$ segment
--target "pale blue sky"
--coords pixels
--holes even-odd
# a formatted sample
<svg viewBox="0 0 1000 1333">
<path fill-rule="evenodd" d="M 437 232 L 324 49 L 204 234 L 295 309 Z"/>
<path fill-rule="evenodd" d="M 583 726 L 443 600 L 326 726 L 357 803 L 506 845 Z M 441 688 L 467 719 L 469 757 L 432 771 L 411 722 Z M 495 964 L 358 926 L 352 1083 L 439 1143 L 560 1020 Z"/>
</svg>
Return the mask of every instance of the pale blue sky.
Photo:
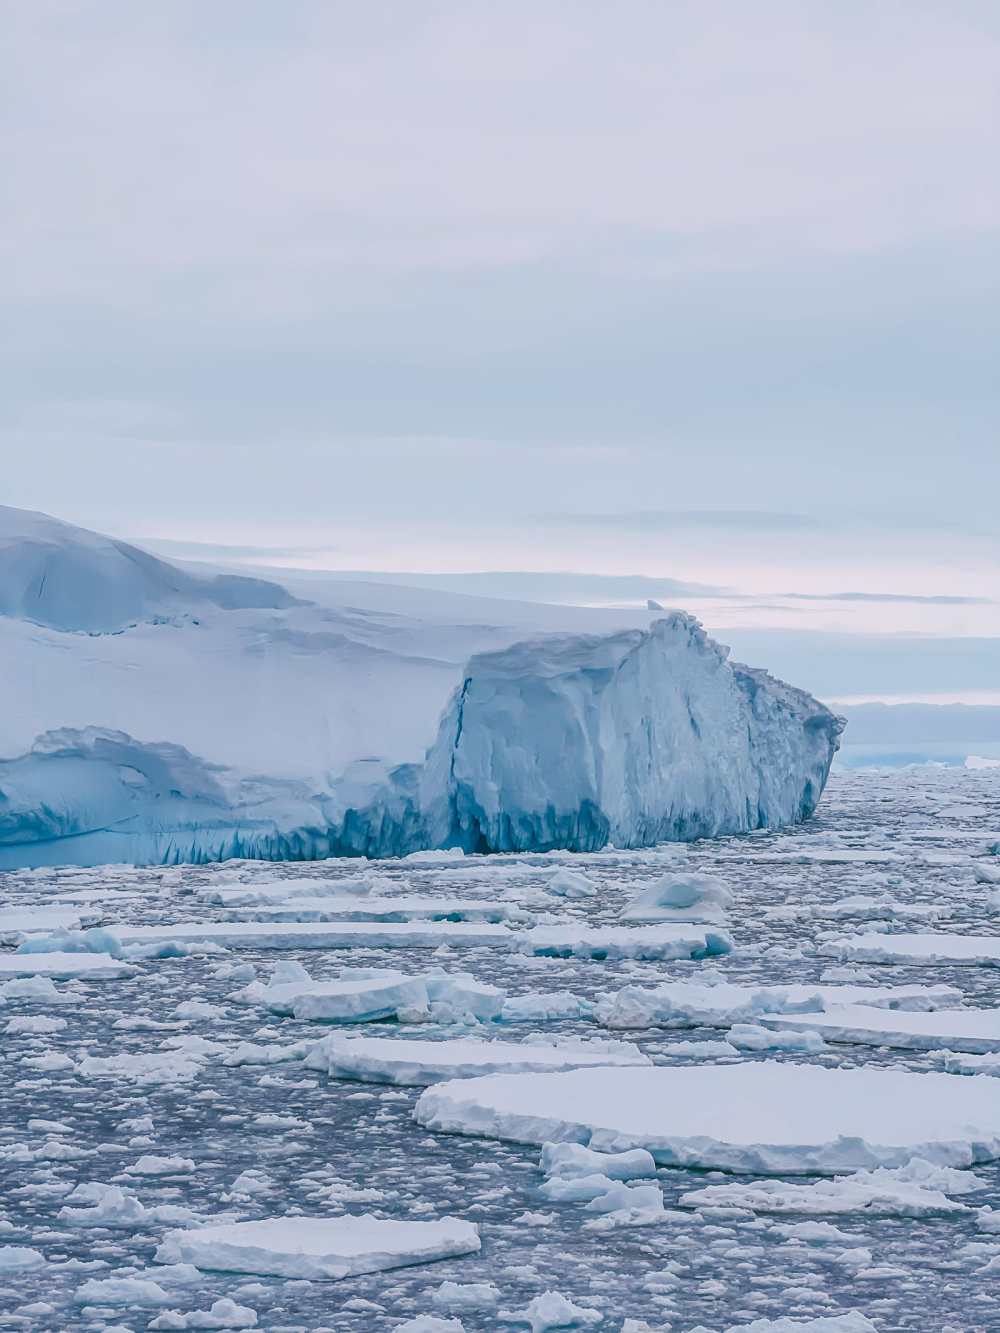
<svg viewBox="0 0 1000 1333">
<path fill-rule="evenodd" d="M 757 590 L 880 590 L 985 596 L 997 589 L 1000 474 L 996 350 L 1000 326 L 1000 10 L 993 3 L 782 3 L 374 3 L 151 0 L 14 0 L 2 122 L 13 201 L 2 222 L 15 334 L 5 354 L 2 499 L 131 537 L 309 551 L 311 564 L 386 569 L 575 569 L 665 576 Z"/>
</svg>

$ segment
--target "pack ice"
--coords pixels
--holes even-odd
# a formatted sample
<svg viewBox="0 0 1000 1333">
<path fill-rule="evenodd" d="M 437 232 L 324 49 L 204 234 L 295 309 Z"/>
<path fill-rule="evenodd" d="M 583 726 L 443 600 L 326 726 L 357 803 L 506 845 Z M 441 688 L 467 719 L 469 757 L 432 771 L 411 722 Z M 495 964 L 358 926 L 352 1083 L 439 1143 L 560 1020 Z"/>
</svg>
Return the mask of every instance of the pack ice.
<svg viewBox="0 0 1000 1333">
<path fill-rule="evenodd" d="M 825 783 L 843 723 L 810 696 L 755 669 L 733 663 L 692 617 L 677 611 L 648 625 L 648 615 L 503 603 L 411 592 L 412 614 L 359 608 L 365 585 L 329 583 L 309 602 L 273 582 L 227 575 L 196 576 L 127 544 L 40 515 L 0 507 L 0 633 L 8 700 L 0 729 L 0 868 L 68 864 L 196 862 L 236 857 L 295 860 L 340 855 L 392 856 L 447 847 L 480 852 L 640 846 L 786 825 L 812 814 Z"/>
</svg>

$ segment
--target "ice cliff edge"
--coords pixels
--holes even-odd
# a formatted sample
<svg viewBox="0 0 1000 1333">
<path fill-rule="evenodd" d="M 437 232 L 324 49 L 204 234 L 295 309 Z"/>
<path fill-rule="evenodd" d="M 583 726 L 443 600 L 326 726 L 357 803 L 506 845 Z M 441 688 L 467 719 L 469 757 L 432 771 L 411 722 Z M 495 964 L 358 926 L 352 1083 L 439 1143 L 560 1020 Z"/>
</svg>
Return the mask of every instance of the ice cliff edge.
<svg viewBox="0 0 1000 1333">
<path fill-rule="evenodd" d="M 811 816 L 823 790 L 844 722 L 808 694 L 755 669 L 729 662 L 727 649 L 712 641 L 695 618 L 677 611 L 649 627 L 608 636 L 566 636 L 532 640 L 473 658 L 445 715 L 422 782 L 432 845 L 462 846 L 466 851 L 591 850 L 609 843 L 624 847 L 731 834 L 797 822 Z"/>
</svg>

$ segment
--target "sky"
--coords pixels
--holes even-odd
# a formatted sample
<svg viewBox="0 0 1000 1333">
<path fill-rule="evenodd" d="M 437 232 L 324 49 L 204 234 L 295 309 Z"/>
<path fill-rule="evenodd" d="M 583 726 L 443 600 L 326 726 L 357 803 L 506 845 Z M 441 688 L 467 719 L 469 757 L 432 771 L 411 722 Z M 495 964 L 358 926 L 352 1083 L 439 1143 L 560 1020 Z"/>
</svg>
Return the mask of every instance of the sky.
<svg viewBox="0 0 1000 1333">
<path fill-rule="evenodd" d="M 570 571 L 691 581 L 736 592 L 732 615 L 766 623 L 874 628 L 999 635 L 1000 421 L 1000 8 L 992 1 L 698 0 L 341 3 L 337 0 L 13 0 L 5 9 L 3 148 L 9 203 L 0 222 L 9 322 L 0 413 L 1 499 L 194 558 L 374 571 Z M 861 592 L 958 602 L 783 601 L 772 616 L 773 595 Z"/>
</svg>

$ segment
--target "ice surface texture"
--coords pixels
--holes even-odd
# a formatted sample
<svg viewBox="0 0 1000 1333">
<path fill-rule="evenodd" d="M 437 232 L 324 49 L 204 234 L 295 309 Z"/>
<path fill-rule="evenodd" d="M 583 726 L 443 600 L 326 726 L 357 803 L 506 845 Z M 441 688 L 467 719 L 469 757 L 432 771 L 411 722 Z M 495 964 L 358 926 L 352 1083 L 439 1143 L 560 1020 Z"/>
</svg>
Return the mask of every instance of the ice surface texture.
<svg viewBox="0 0 1000 1333">
<path fill-rule="evenodd" d="M 1000 1087 L 991 1079 L 959 1080 L 950 1075 L 872 1068 L 838 1069 L 769 1062 L 714 1067 L 584 1069 L 566 1073 L 503 1074 L 436 1084 L 423 1093 L 413 1115 L 428 1129 L 531 1143 L 574 1141 L 608 1153 L 645 1147 L 659 1164 L 741 1172 L 831 1174 L 880 1166 L 897 1167 L 918 1155 L 940 1165 L 961 1167 L 1000 1156 Z"/>
<path fill-rule="evenodd" d="M 195 862 L 229 858 L 312 859 L 334 855 L 391 856 L 445 847 L 482 852 L 640 846 L 782 826 L 810 816 L 823 790 L 843 722 L 811 697 L 757 670 L 732 663 L 692 617 L 677 611 L 643 629 L 520 639 L 524 626 L 445 625 L 427 613 L 387 627 L 384 616 L 304 603 L 276 584 L 237 578 L 198 578 L 124 544 L 38 516 L 0 508 L 0 632 L 12 704 L 0 727 L 0 868 L 60 864 Z M 485 641 L 502 647 L 468 655 Z"/>
<path fill-rule="evenodd" d="M 459 845 L 468 851 L 593 850 L 608 844 L 631 847 L 781 826 L 807 818 L 816 809 L 842 729 L 838 718 L 809 696 L 759 671 L 735 664 L 690 615 L 676 612 L 649 628 L 604 637 L 568 636 L 534 640 L 473 658 L 428 760 L 434 844 Z"/>
</svg>

